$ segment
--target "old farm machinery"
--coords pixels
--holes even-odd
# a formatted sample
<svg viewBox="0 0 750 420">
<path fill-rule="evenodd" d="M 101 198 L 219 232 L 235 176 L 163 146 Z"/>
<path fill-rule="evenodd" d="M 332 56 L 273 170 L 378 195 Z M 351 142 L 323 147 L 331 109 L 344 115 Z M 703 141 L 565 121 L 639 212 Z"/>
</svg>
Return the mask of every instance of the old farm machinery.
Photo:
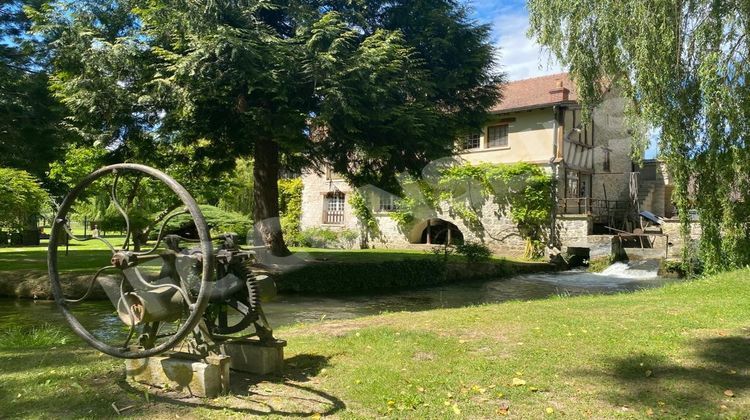
<svg viewBox="0 0 750 420">
<path fill-rule="evenodd" d="M 283 360 L 283 341 L 275 339 L 261 307 L 261 299 L 274 293 L 273 281 L 267 276 L 258 274 L 255 248 L 243 248 L 236 233 L 222 233 L 213 236 L 196 201 L 185 188 L 163 172 L 147 166 L 135 164 L 116 164 L 99 169 L 87 176 L 65 197 L 55 217 L 48 248 L 48 265 L 52 292 L 63 315 L 76 334 L 95 349 L 112 356 L 125 359 L 128 378 L 153 385 L 188 389 L 193 395 L 212 396 L 227 390 L 230 368 L 258 374 L 270 373 L 279 369 Z M 73 246 L 85 247 L 89 241 L 100 241 L 108 251 L 100 251 L 101 266 L 92 272 L 74 297 L 59 272 L 69 262 L 58 248 L 67 238 Z M 102 221 L 92 236 L 77 236 L 70 222 L 74 215 L 97 210 Z M 93 304 L 91 297 L 97 295 L 108 299 L 112 306 L 111 316 L 105 319 L 91 319 L 87 312 Z M 118 230 L 118 223 L 124 234 L 103 236 L 98 229 Z M 119 323 L 120 328 L 111 329 L 111 323 Z"/>
</svg>

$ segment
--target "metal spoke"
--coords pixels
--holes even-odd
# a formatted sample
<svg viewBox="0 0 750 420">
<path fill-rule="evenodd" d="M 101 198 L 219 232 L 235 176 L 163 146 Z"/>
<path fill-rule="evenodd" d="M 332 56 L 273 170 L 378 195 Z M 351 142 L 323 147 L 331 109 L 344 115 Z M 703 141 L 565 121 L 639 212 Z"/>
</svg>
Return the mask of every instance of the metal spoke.
<svg viewBox="0 0 750 420">
<path fill-rule="evenodd" d="M 185 214 L 189 214 L 188 210 L 184 210 L 174 214 L 170 216 L 162 222 L 162 225 L 158 234 L 155 245 L 147 251 L 143 252 L 134 252 L 135 255 L 145 255 L 149 254 L 153 252 L 157 249 L 163 238 L 163 234 L 168 222 L 175 217 L 179 215 Z"/>
<path fill-rule="evenodd" d="M 130 329 L 127 337 L 125 341 L 122 346 L 123 349 L 127 349 L 130 342 L 134 334 L 135 330 L 135 317 L 132 311 L 125 298 L 123 286 L 125 279 L 123 275 L 120 285 L 120 299 L 123 303 L 127 309 L 130 320 Z M 115 308 L 118 310 L 120 308 Z"/>
<path fill-rule="evenodd" d="M 153 356 L 174 348 L 196 331 L 209 304 L 211 284 L 215 275 L 213 245 L 208 226 L 196 201 L 184 187 L 162 171 L 142 165 L 128 163 L 111 165 L 96 170 L 80 181 L 62 201 L 57 209 L 48 248 L 48 260 L 51 290 L 65 318 L 79 337 L 100 351 L 113 356 L 130 359 Z M 83 277 L 82 290 L 65 295 L 59 272 L 59 245 L 67 240 L 81 242 L 99 241 L 113 255 L 112 262 L 101 261 L 107 266 L 98 266 Z M 82 211 L 81 204 L 90 205 L 90 191 L 95 188 L 103 188 L 104 199 L 124 221 L 125 235 L 117 238 L 73 234 L 70 217 Z M 102 336 L 84 325 L 75 310 L 98 294 L 97 283 L 115 304 L 116 314 L 123 326 L 115 336 Z M 143 197 L 145 177 L 155 180 L 177 197 L 144 229 L 140 229 L 135 217 L 144 199 L 148 205 L 158 203 L 150 197 Z M 173 247 L 167 227 L 184 218 L 195 224 L 189 238 L 175 238 Z M 145 236 L 155 234 L 156 243 L 149 242 Z M 153 306 L 164 305 L 165 311 L 153 310 Z M 133 246 L 140 244 L 144 247 L 133 252 Z"/>
<path fill-rule="evenodd" d="M 96 280 L 102 272 L 108 269 L 112 269 L 117 268 L 111 265 L 99 269 L 92 278 L 87 289 L 85 293 L 81 298 L 77 299 L 66 299 L 66 302 L 71 304 L 78 303 L 86 299 L 92 290 Z"/>
<path fill-rule="evenodd" d="M 122 249 L 127 250 L 129 245 L 130 235 L 130 221 L 128 216 L 124 209 L 121 206 L 117 198 L 117 192 L 116 190 L 119 179 L 119 173 L 116 171 L 114 171 L 115 177 L 112 188 L 111 192 L 111 196 L 113 203 L 115 207 L 121 214 L 124 218 L 126 223 L 126 236 L 123 245 Z"/>
</svg>

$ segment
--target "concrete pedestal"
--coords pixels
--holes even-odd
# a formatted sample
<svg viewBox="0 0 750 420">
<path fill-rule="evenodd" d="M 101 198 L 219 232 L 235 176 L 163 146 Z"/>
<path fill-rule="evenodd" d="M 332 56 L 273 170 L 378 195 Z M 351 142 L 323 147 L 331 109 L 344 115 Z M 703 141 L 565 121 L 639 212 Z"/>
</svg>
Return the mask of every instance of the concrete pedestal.
<svg viewBox="0 0 750 420">
<path fill-rule="evenodd" d="M 181 353 L 166 353 L 168 354 L 142 359 L 129 359 L 125 361 L 127 378 L 136 382 L 167 389 L 185 392 L 193 396 L 213 398 L 229 391 L 229 376 L 230 356 L 210 356 L 204 361 L 192 355 Z"/>
<path fill-rule="evenodd" d="M 221 344 L 222 353 L 231 357 L 231 369 L 254 374 L 263 375 L 273 373 L 281 373 L 283 369 L 284 354 L 283 350 L 286 345 L 286 341 L 282 340 L 276 340 L 270 343 L 262 343 L 257 340 L 247 339 L 238 339 L 236 340 L 229 340 Z"/>
</svg>

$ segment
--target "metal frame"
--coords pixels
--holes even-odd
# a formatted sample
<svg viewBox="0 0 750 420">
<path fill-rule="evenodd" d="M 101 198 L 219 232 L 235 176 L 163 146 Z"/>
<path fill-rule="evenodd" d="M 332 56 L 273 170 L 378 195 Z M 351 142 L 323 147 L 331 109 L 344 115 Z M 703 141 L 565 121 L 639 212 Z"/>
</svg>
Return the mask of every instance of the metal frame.
<svg viewBox="0 0 750 420">
<path fill-rule="evenodd" d="M 198 326 L 209 303 L 214 267 L 213 251 L 208 227 L 197 203 L 185 188 L 168 175 L 156 169 L 144 165 L 124 163 L 108 166 L 98 169 L 83 179 L 64 199 L 53 222 L 48 249 L 48 269 L 52 292 L 58 306 L 75 333 L 94 348 L 112 356 L 129 359 L 155 356 L 173 348 L 190 334 Z M 68 213 L 76 199 L 87 187 L 97 180 L 109 174 L 114 174 L 113 191 L 116 185 L 119 171 L 142 173 L 163 182 L 178 196 L 193 219 L 199 236 L 202 266 L 200 287 L 196 300 L 188 305 L 190 313 L 185 321 L 169 339 L 153 348 L 143 349 L 126 347 L 133 333 L 132 322 L 130 336 L 123 347 L 115 347 L 103 342 L 96 338 L 82 325 L 71 311 L 68 305 L 80 300 L 70 300 L 65 298 L 61 286 L 57 263 L 58 255 L 57 245 L 62 238 L 70 234 L 66 226 Z M 127 249 L 127 243 L 131 233 L 129 227 L 123 249 L 117 250 L 103 238 L 96 238 L 105 242 L 113 253 L 113 262 L 116 256 L 122 256 Z M 117 201 L 116 194 L 112 192 L 115 204 L 126 219 L 126 224 L 129 226 L 129 220 Z M 155 246 L 151 251 L 136 254 L 143 256 L 156 250 Z M 91 288 L 101 270 L 93 276 Z M 158 237 L 156 245 L 162 238 Z"/>
</svg>

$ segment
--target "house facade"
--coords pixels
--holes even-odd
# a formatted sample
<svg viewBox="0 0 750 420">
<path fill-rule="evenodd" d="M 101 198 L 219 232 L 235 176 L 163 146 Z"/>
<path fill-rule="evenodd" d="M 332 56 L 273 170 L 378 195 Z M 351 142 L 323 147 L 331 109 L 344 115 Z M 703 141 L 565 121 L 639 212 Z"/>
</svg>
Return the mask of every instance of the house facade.
<svg viewBox="0 0 750 420">
<path fill-rule="evenodd" d="M 590 119 L 584 121 L 575 85 L 566 73 L 510 82 L 503 87 L 504 100 L 492 108 L 486 124 L 468 137 L 460 140 L 460 150 L 453 159 L 474 164 L 527 162 L 541 166 L 556 179 L 556 196 L 555 223 L 549 223 L 554 243 L 564 246 L 585 246 L 593 233 L 607 233 L 610 228 L 629 230 L 633 221 L 626 216 L 635 208 L 653 209 L 652 202 L 661 203 L 657 213 L 664 216 L 668 206 L 664 198 L 667 191 L 661 169 L 657 164 L 647 193 L 639 192 L 640 170 L 634 167 L 631 157 L 632 138 L 625 125 L 624 100 L 611 92 L 607 93 L 603 102 L 593 112 Z M 482 241 L 498 252 L 513 254 L 522 252 L 524 243 L 513 223 L 505 217 L 496 215 L 494 204 L 487 202 L 481 212 L 485 232 L 478 234 L 470 229 L 459 219 L 451 216 L 448 210 L 420 218 L 407 227 L 399 226 L 389 216 L 399 198 L 373 187 L 369 192 L 382 235 L 373 245 L 387 247 L 406 247 L 460 240 Z M 358 222 L 348 201 L 353 190 L 339 175 L 325 170 L 320 173 L 310 172 L 303 175 L 303 199 L 302 228 L 325 227 L 332 229 L 358 229 Z"/>
</svg>

